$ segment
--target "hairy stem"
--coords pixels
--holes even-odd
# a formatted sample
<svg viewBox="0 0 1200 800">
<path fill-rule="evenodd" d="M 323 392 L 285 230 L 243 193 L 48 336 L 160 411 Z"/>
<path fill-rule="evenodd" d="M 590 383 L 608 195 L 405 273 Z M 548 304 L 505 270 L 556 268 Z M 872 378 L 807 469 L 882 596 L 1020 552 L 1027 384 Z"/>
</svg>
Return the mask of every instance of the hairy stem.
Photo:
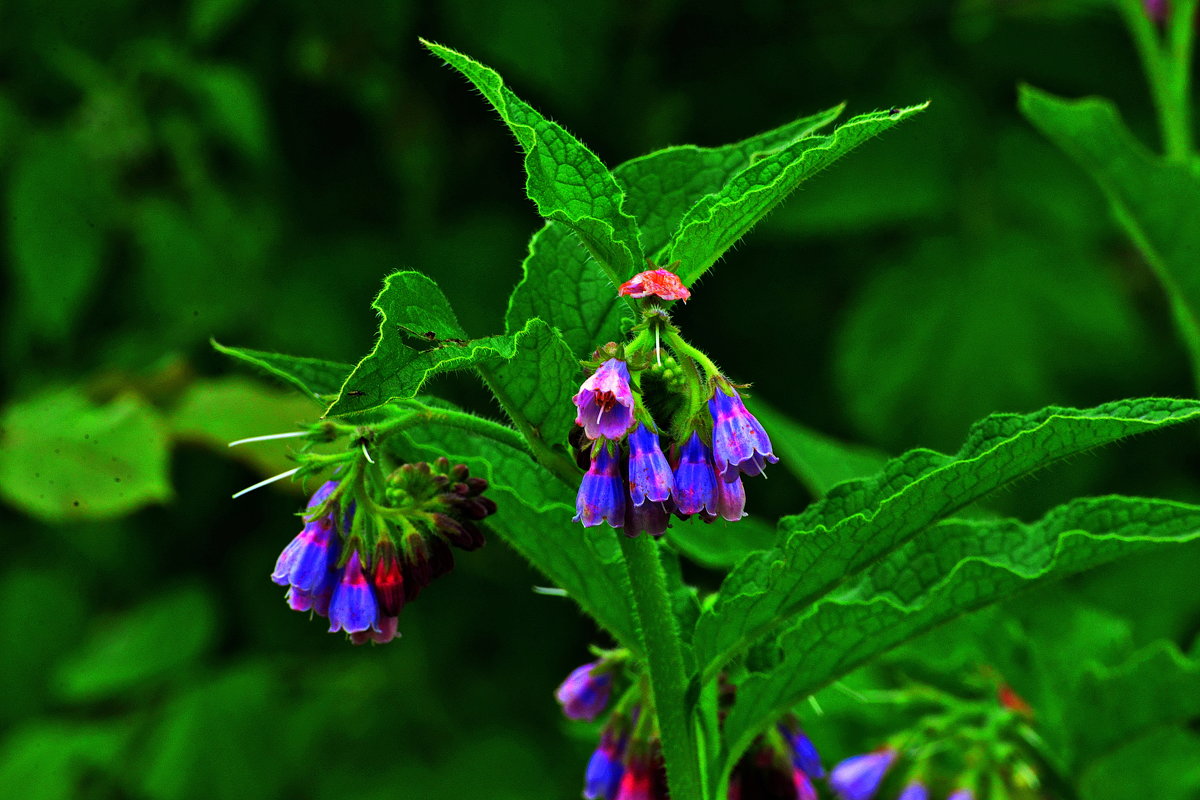
<svg viewBox="0 0 1200 800">
<path fill-rule="evenodd" d="M 692 714 L 686 703 L 687 673 L 684 663 L 681 637 L 669 597 L 656 542 L 649 536 L 632 537 L 619 536 L 633 593 L 635 615 L 642 637 L 659 726 L 671 797 L 675 800 L 703 800 L 697 748 L 693 733 Z"/>
</svg>

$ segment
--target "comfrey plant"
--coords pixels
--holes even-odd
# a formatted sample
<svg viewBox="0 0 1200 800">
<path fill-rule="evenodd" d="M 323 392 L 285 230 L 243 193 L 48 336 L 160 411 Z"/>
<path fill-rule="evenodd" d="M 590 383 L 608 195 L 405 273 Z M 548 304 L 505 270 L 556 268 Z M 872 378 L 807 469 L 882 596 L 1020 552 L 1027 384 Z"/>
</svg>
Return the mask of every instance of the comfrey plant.
<svg viewBox="0 0 1200 800">
<path fill-rule="evenodd" d="M 835 107 L 726 146 L 665 148 L 610 169 L 578 140 L 519 99 L 494 71 L 444 46 L 426 45 L 473 84 L 514 134 L 524 155 L 527 193 L 546 223 L 533 237 L 500 334 L 469 334 L 434 281 L 415 271 L 391 273 L 372 307 L 380 319 L 377 343 L 356 365 L 218 346 L 219 350 L 287 381 L 319 403 L 318 420 L 298 431 L 248 440 L 297 437 L 296 468 L 278 477 L 322 481 L 303 514 L 303 531 L 283 550 L 272 574 L 293 608 L 323 616 L 354 643 L 383 643 L 399 635 L 403 608 L 453 563 L 453 549 L 476 550 L 490 531 L 525 557 L 611 637 L 610 647 L 570 674 L 555 693 L 568 717 L 598 724 L 596 751 L 581 767 L 584 797 L 611 800 L 812 798 L 831 789 L 849 800 L 863 800 L 913 761 L 912 743 L 895 741 L 828 771 L 796 714 L 810 695 L 932 627 L 1030 586 L 1134 552 L 1200 536 L 1200 509 L 1167 501 L 1116 496 L 1073 499 L 1031 523 L 989 515 L 953 516 L 993 491 L 1075 453 L 1200 417 L 1200 401 L 1151 398 L 989 417 L 974 425 L 957 454 L 913 450 L 839 484 L 808 456 L 815 440 L 784 416 L 755 406 L 736 364 L 729 375 L 683 336 L 678 319 L 706 298 L 695 284 L 760 219 L 804 181 L 874 136 L 921 112 L 923 104 L 863 114 L 824 134 L 842 110 Z M 749 525 L 745 482 L 775 463 L 828 492 L 780 522 L 773 542 L 735 533 Z M 502 424 L 429 395 L 430 380 L 451 371 L 469 371 L 484 383 L 508 419 Z M 729 570 L 718 589 L 704 595 L 683 583 L 680 559 L 699 552 L 692 540 L 707 521 L 729 532 L 704 546 L 704 563 Z M 898 789 L 912 800 L 926 791 L 915 784 Z"/>
</svg>

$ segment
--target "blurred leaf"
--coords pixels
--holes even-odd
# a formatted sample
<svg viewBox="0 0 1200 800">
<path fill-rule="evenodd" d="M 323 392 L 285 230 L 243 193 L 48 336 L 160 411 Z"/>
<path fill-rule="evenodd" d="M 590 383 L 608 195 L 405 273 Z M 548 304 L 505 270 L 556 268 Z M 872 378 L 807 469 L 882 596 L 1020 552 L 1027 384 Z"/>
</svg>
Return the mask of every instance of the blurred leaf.
<svg viewBox="0 0 1200 800">
<path fill-rule="evenodd" d="M 208 128 L 215 138 L 225 139 L 250 159 L 260 161 L 266 157 L 270 148 L 270 139 L 265 111 L 257 87 L 247 74 L 238 68 L 225 65 L 194 64 L 181 74 L 187 86 L 199 96 L 208 117 Z M 236 0 L 239 4 L 245 0 Z"/>
<path fill-rule="evenodd" d="M 0 423 L 0 494 L 27 513 L 50 522 L 118 516 L 170 498 L 167 435 L 155 411 L 134 395 L 121 396 L 105 406 L 95 406 L 77 389 L 67 388 L 28 398 L 7 408 Z"/>
<path fill-rule="evenodd" d="M 117 762 L 129 736 L 126 726 L 119 723 L 100 723 L 44 721 L 35 721 L 11 732 L 0 748 L 0 797 L 28 800 L 75 800 L 84 796 L 84 786 L 96 783 L 86 777 L 90 769 L 110 769 Z"/>
<path fill-rule="evenodd" d="M 779 459 L 815 497 L 820 497 L 836 484 L 847 480 L 868 476 L 878 471 L 886 461 L 886 456 L 870 449 L 846 444 L 804 426 L 755 398 L 753 402 L 753 411 L 768 432 Z"/>
<path fill-rule="evenodd" d="M 191 37 L 200 43 L 206 43 L 217 37 L 245 8 L 248 4 L 247 0 L 191 0 L 188 21 L 188 27 Z"/>
<path fill-rule="evenodd" d="M 1085 800 L 1125 800 L 1131 797 L 1151 797 L 1157 800 L 1192 800 L 1200 795 L 1200 735 L 1180 727 L 1152 731 L 1147 736 L 1124 742 L 1122 747 L 1090 768 L 1081 776 L 1078 795 Z"/>
<path fill-rule="evenodd" d="M 562 387 L 571 385 L 577 366 L 563 347 L 549 346 L 559 337 L 540 320 L 531 320 L 524 329 L 511 336 L 500 335 L 468 340 L 446 297 L 432 280 L 418 272 L 407 271 L 390 274 L 372 306 L 381 316 L 378 339 L 372 351 L 355 366 L 326 415 L 337 416 L 372 410 L 398 399 L 414 398 L 426 381 L 438 374 L 524 356 L 505 371 L 505 389 L 534 404 L 530 410 L 553 430 L 562 429 L 563 406 L 551 402 L 551 397 L 565 397 Z M 544 388 L 536 385 L 540 369 L 554 378 L 552 385 Z M 533 352 L 534 345 L 547 348 L 540 352 Z"/>
<path fill-rule="evenodd" d="M 973 425 L 962 448 L 953 456 L 919 448 L 889 461 L 875 477 L 841 483 L 800 515 L 782 518 L 780 525 L 784 539 L 776 549 L 747 558 L 725 578 L 717 599 L 701 618 L 696 637 L 697 661 L 706 673 L 795 613 L 801 612 L 853 576 L 900 547 L 930 525 L 971 504 L 988 493 L 1065 457 L 1142 432 L 1200 418 L 1200 402 L 1151 398 L 1116 402 L 1082 410 L 1051 407 L 1026 415 L 996 414 Z"/>
<path fill-rule="evenodd" d="M 336 396 L 350 372 L 355 368 L 351 365 L 304 357 L 299 357 L 235 347 L 227 347 L 212 339 L 211 344 L 218 351 L 233 358 L 250 364 L 299 388 L 304 394 L 321 402 L 327 397 Z"/>
<path fill-rule="evenodd" d="M 207 682 L 194 685 L 172 699 L 163 714 L 162 721 L 146 744 L 147 751 L 136 775 L 143 793 L 154 800 L 182 800 L 200 797 L 216 800 L 243 800 L 247 797 L 282 797 L 285 780 L 289 780 L 287 760 L 281 757 L 277 743 L 279 729 L 287 726 L 292 708 L 282 692 L 278 673 L 262 665 L 250 664 L 231 669 Z"/>
<path fill-rule="evenodd" d="M 1019 108 L 1029 120 L 1077 162 L 1101 185 L 1119 222 L 1155 272 L 1172 303 L 1176 321 L 1195 362 L 1200 362 L 1200 272 L 1194 267 L 1200 260 L 1200 230 L 1196 209 L 1200 207 L 1200 174 L 1185 164 L 1173 164 L 1151 153 L 1126 129 L 1111 101 L 1093 98 L 1069 102 L 1029 86 L 1021 86 Z"/>
<path fill-rule="evenodd" d="M 622 208 L 623 194 L 615 179 L 596 155 L 559 125 L 545 118 L 513 94 L 495 71 L 446 47 L 422 40 L 429 49 L 470 80 L 499 113 L 525 151 L 526 190 L 541 216 L 566 224 L 580 237 L 590 252 L 618 276 L 632 276 L 641 267 L 641 253 L 636 222 Z"/>
<path fill-rule="evenodd" d="M 1137 552 L 1200 538 L 1200 507 L 1166 501 L 1111 496 L 1076 500 L 1052 510 L 1042 521 L 1028 525 L 1015 520 L 976 521 L 950 520 L 930 528 L 885 557 L 856 580 L 811 607 L 780 637 L 779 647 L 786 657 L 769 673 L 756 675 L 739 685 L 738 700 L 726 724 L 731 757 L 738 756 L 765 724 L 809 695 L 889 649 L 949 619 L 1003 599 L 1037 581 L 1059 578 Z M 1154 701 L 1162 688 L 1156 676 L 1145 674 L 1138 714 L 1153 715 L 1152 708 L 1172 706 L 1177 719 L 1186 718 L 1191 705 L 1200 714 L 1200 683 L 1191 675 L 1192 689 L 1185 694 L 1175 690 Z M 1115 691 L 1096 709 L 1097 716 L 1131 715 L 1129 691 Z M 1120 736 L 1121 727 L 1096 718 L 1091 725 L 1070 725 L 1068 729 L 1102 731 L 1101 737 Z M 1089 709 L 1102 701 L 1089 692 Z"/>
<path fill-rule="evenodd" d="M 1088 659 L 1082 676 L 1076 680 L 1069 698 L 1064 704 L 1065 728 L 1073 737 L 1072 760 L 1081 766 L 1137 737 L 1164 726 L 1183 723 L 1200 715 L 1200 658 L 1185 656 L 1170 642 L 1159 642 L 1140 651 L 1121 664 L 1107 668 Z"/>
<path fill-rule="evenodd" d="M 198 381 L 190 386 L 177 408 L 167 417 L 172 436 L 177 440 L 196 442 L 212 448 L 220 454 L 247 462 L 265 475 L 278 474 L 293 465 L 284 447 L 240 446 L 230 450 L 229 443 L 242 438 L 297 430 L 300 425 L 314 422 L 320 410 L 310 401 L 291 392 L 282 392 L 261 382 L 237 377 Z"/>
<path fill-rule="evenodd" d="M 667 263 L 681 261 L 680 276 L 685 284 L 692 284 L 774 207 L 781 202 L 803 182 L 867 140 L 927 107 L 928 103 L 856 116 L 840 126 L 831 135 L 806 137 L 786 147 L 757 159 L 723 185 L 719 191 L 701 198 L 686 214 L 673 234 L 663 259 Z"/>
<path fill-rule="evenodd" d="M 0 683 L 0 722 L 11 723 L 23 718 L 32 718 L 45 702 L 55 661 L 75 646 L 76 636 L 65 637 L 62 631 L 76 631 L 85 624 L 84 581 L 66 569 L 51 570 L 40 566 L 18 563 L 12 565 L 0 581 L 0 606 L 7 611 L 0 618 L 0 642 L 5 643 L 3 679 Z M 54 624 L 34 624 L 39 620 L 52 620 Z M 8 796 L 1 788 L 0 796 Z"/>
<path fill-rule="evenodd" d="M 659 256 L 681 218 L 702 196 L 716 192 L 757 157 L 787 146 L 834 120 L 841 110 L 839 106 L 728 145 L 710 148 L 687 145 L 662 149 L 616 166 L 613 174 L 625 193 L 625 207 L 637 218 L 645 251 Z M 608 277 L 592 265 L 591 257 L 566 226 L 550 221 L 532 237 L 523 267 L 523 277 L 512 294 L 506 316 L 506 329 L 511 335 L 533 317 L 540 317 L 559 329 L 577 359 L 587 357 L 597 346 L 618 338 L 623 307 Z"/>
<path fill-rule="evenodd" d="M 57 687 L 62 698 L 75 701 L 95 701 L 133 690 L 142 690 L 154 683 L 178 677 L 199 660 L 213 645 L 216 633 L 216 613 L 208 593 L 198 588 L 188 588 L 154 598 L 107 624 L 102 623 L 81 648 L 59 666 Z"/>
<path fill-rule="evenodd" d="M 1134 369 L 1146 358 L 1134 310 L 1113 279 L 1096 270 L 1095 255 L 1061 243 L 1010 234 L 971 247 L 952 239 L 930 239 L 911 256 L 863 285 L 837 340 L 836 375 L 845 406 L 856 426 L 875 441 L 902 447 L 920 434 L 938 443 L 953 441 L 963 426 L 995 410 L 1017 409 L 1052 401 L 1085 375 L 1107 376 Z"/>
<path fill-rule="evenodd" d="M 574 512 L 572 491 L 529 458 L 525 453 L 457 429 L 430 426 L 406 432 L 414 451 L 409 460 L 430 460 L 442 455 L 468 465 L 472 473 L 489 480 L 489 494 L 497 503 L 499 511 L 487 519 L 487 526 L 501 535 L 507 543 L 565 592 L 620 643 L 640 651 L 640 639 L 632 617 L 627 574 L 615 530 L 606 527 L 582 530 L 571 518 Z"/>
<path fill-rule="evenodd" d="M 113 205 L 113 193 L 105 172 L 92 163 L 73 140 L 60 134 L 33 139 L 15 165 L 7 189 L 9 255 L 16 294 L 16 317 L 34 336 L 62 340 L 73 330 L 83 305 L 99 277 L 103 259 L 106 232 Z"/>
</svg>

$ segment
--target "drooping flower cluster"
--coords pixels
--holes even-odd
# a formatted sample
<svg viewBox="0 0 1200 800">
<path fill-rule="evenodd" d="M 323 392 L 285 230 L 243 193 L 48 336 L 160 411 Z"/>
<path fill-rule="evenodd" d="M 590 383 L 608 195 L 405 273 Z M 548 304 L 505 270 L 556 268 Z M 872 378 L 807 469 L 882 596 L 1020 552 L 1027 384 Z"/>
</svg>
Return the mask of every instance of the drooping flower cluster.
<svg viewBox="0 0 1200 800">
<path fill-rule="evenodd" d="M 760 736 L 735 767 L 729 787 L 729 800 L 817 800 L 818 794 L 814 782 L 825 775 L 816 747 L 800 727 L 795 718 L 789 718 L 777 726 L 775 731 Z"/>
<path fill-rule="evenodd" d="M 594 370 L 573 398 L 577 411 L 576 421 L 588 441 L 589 465 L 578 492 L 575 519 L 588 528 L 606 523 L 633 537 L 644 531 L 656 536 L 664 533 L 672 513 L 684 520 L 695 514 L 708 522 L 720 518 L 733 522 L 745 516 L 745 490 L 740 477 L 761 475 L 766 464 L 778 461 L 765 429 L 747 409 L 735 386 L 701 353 L 683 341 L 660 307 L 649 310 L 633 341 L 622 347 L 611 343 L 597 353 Z M 691 295 L 671 272 L 653 270 L 639 275 L 621 287 L 621 294 L 665 300 L 686 299 Z M 680 368 L 663 367 L 662 335 L 667 339 L 667 363 Z M 655 418 L 671 420 L 665 429 Z M 655 386 L 642 386 L 645 377 Z"/>
<path fill-rule="evenodd" d="M 289 587 L 286 598 L 293 610 L 313 612 L 330 620 L 330 632 L 344 631 L 355 644 L 390 642 L 397 634 L 399 613 L 407 603 L 412 602 L 431 581 L 454 568 L 451 546 L 468 551 L 481 547 L 485 540 L 475 523 L 496 512 L 494 501 L 483 496 L 488 481 L 471 477 L 465 465 L 452 465 L 441 457 L 433 463 L 404 464 L 388 475 L 383 497 L 371 499 L 374 512 L 362 512 L 341 481 L 328 481 L 311 497 L 306 511 L 304 528 L 281 553 L 271 577 L 276 584 Z"/>
</svg>

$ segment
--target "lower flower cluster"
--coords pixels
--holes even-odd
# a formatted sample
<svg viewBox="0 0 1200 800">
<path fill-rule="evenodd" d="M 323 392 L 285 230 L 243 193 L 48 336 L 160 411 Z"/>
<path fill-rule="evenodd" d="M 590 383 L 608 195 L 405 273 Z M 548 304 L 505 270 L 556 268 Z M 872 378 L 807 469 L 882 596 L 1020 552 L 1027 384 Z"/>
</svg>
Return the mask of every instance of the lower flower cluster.
<svg viewBox="0 0 1200 800">
<path fill-rule="evenodd" d="M 289 587 L 286 598 L 291 608 L 329 618 L 331 632 L 344 631 L 355 644 L 390 642 L 397 634 L 399 613 L 432 581 L 454 568 L 452 546 L 469 552 L 483 546 L 485 539 L 475 523 L 496 511 L 495 503 L 482 495 L 487 486 L 486 480 L 470 477 L 465 465 L 452 465 L 443 457 L 433 463 L 404 464 L 387 477 L 384 497 L 359 505 L 342 481 L 330 481 L 321 486 L 308 502 L 304 528 L 281 553 L 271 577 L 276 584 Z M 374 510 L 368 514 L 358 510 L 369 505 Z"/>
</svg>

